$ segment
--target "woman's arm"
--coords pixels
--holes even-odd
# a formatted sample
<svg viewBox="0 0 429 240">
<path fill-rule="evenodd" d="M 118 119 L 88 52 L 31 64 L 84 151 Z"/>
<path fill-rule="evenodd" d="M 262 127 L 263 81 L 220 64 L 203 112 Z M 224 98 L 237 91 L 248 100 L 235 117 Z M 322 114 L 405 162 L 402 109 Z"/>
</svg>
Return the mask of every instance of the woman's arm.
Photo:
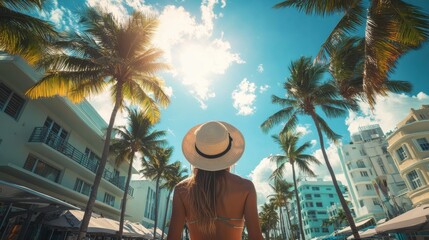
<svg viewBox="0 0 429 240">
<path fill-rule="evenodd" d="M 179 193 L 176 189 L 173 197 L 173 201 L 172 216 L 170 222 L 169 230 L 167 238 L 167 240 L 180 240 L 182 236 L 183 229 L 185 222 L 186 215 L 185 214 L 185 208 Z"/>
<path fill-rule="evenodd" d="M 245 205 L 244 213 L 245 223 L 247 228 L 248 234 L 250 240 L 261 240 L 263 239 L 261 231 L 259 222 L 259 218 L 257 208 L 256 193 L 255 188 L 252 182 L 250 182 L 249 193 L 246 200 Z"/>
</svg>

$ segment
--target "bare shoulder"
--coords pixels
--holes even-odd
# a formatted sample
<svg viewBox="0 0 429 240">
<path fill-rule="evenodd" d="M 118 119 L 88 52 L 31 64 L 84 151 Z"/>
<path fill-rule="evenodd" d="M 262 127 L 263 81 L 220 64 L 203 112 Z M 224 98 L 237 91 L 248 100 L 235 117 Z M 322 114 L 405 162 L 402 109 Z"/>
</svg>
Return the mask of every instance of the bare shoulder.
<svg viewBox="0 0 429 240">
<path fill-rule="evenodd" d="M 239 187 L 242 187 L 248 190 L 252 190 L 254 189 L 254 185 L 253 182 L 247 179 L 241 177 L 237 175 L 230 173 L 228 175 L 231 180 L 233 181 L 230 181 L 236 184 L 241 186 Z"/>
<path fill-rule="evenodd" d="M 183 191 L 187 190 L 187 186 L 188 186 L 190 180 L 192 179 L 189 178 L 187 178 L 178 183 L 175 187 L 175 191 Z"/>
</svg>

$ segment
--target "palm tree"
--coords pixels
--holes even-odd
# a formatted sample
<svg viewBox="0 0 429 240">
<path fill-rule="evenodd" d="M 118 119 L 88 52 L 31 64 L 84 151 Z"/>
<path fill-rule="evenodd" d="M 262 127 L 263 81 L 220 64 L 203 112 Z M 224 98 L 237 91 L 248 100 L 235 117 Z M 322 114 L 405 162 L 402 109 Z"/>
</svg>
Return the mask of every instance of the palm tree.
<svg viewBox="0 0 429 240">
<path fill-rule="evenodd" d="M 333 131 L 326 122 L 316 110 L 316 108 L 320 108 L 327 117 L 337 117 L 345 115 L 348 109 L 357 110 L 357 106 L 354 102 L 340 98 L 337 88 L 330 83 L 322 83 L 321 79 L 327 70 L 326 66 L 319 63 L 312 64 L 312 58 L 303 57 L 291 63 L 289 69 L 291 74 L 288 78 L 284 85 L 287 95 L 286 99 L 273 95 L 272 102 L 280 105 L 282 109 L 272 115 L 261 124 L 262 129 L 267 131 L 277 124 L 284 120 L 286 120 L 281 132 L 286 132 L 296 127 L 299 115 L 305 115 L 311 117 L 317 130 L 321 150 L 327 167 L 330 174 L 336 191 L 346 215 L 355 238 L 359 240 L 359 235 L 350 211 L 339 187 L 333 170 L 326 153 L 322 131 L 331 140 L 336 141 L 341 137 Z"/>
<path fill-rule="evenodd" d="M 134 156 L 138 152 L 145 156 L 151 155 L 154 149 L 161 147 L 167 142 L 160 138 L 165 136 L 165 131 L 153 130 L 153 125 L 145 115 L 145 112 L 139 111 L 136 109 L 127 108 L 128 114 L 128 119 L 127 126 L 122 126 L 113 129 L 118 137 L 112 140 L 112 144 L 110 148 L 110 151 L 115 157 L 116 166 L 124 162 L 129 162 L 128 173 L 123 196 L 121 208 L 120 225 L 117 238 L 122 239 L 124 221 L 124 217 L 126 209 L 127 198 L 130 180 L 131 180 Z"/>
<path fill-rule="evenodd" d="M 294 184 L 294 189 L 298 214 L 299 223 L 300 227 L 300 231 L 302 239 L 305 239 L 305 236 L 302 222 L 301 209 L 300 201 L 298 192 L 296 175 L 295 164 L 297 165 L 300 171 L 310 176 L 316 176 L 314 172 L 311 170 L 310 165 L 311 163 L 316 164 L 320 164 L 319 160 L 317 160 L 314 156 L 303 153 L 313 145 L 309 142 L 305 142 L 302 146 L 298 146 L 298 141 L 302 135 L 301 133 L 297 133 L 290 131 L 285 132 L 281 132 L 278 136 L 272 136 L 273 140 L 277 143 L 284 153 L 284 155 L 276 155 L 271 157 L 270 160 L 276 163 L 277 167 L 272 174 L 272 177 L 276 177 L 281 178 L 286 167 L 286 163 L 290 164 L 292 168 L 292 173 Z"/>
<path fill-rule="evenodd" d="M 330 226 L 334 226 L 334 230 L 336 230 L 341 226 L 346 223 L 347 223 L 347 219 L 345 214 L 343 210 L 341 208 L 336 215 L 327 219 L 323 220 L 322 225 L 323 226 L 329 227 Z"/>
<path fill-rule="evenodd" d="M 42 20 L 28 15 L 23 12 L 32 10 L 36 8 L 41 9 L 44 2 L 44 0 L 0 0 L 0 51 L 5 51 L 11 54 L 16 54 L 21 56 L 31 64 L 33 64 L 40 59 L 44 52 L 50 41 L 59 37 L 59 35 L 51 24 Z"/>
<path fill-rule="evenodd" d="M 338 88 L 340 93 L 343 98 L 353 100 L 365 100 L 364 96 L 363 81 L 363 72 L 365 59 L 364 50 L 364 39 L 356 37 L 343 37 L 333 44 L 334 48 L 329 55 L 329 71 L 334 79 L 334 83 Z M 399 81 L 386 79 L 383 84 L 383 91 L 388 92 L 410 92 L 412 87 L 410 83 L 406 81 Z"/>
<path fill-rule="evenodd" d="M 265 239 L 268 240 L 270 239 L 270 231 L 275 228 L 279 220 L 278 214 L 275 210 L 275 205 L 271 203 L 265 203 L 262 207 L 261 212 L 259 212 L 259 215 L 262 233 L 263 231 L 265 235 Z"/>
<path fill-rule="evenodd" d="M 146 110 L 147 116 L 152 123 L 156 122 L 160 117 L 159 106 L 168 106 L 169 100 L 163 89 L 163 82 L 154 75 L 159 71 L 169 66 L 157 61 L 161 57 L 162 52 L 151 47 L 150 41 L 157 27 L 157 19 L 137 12 L 131 15 L 127 22 L 123 23 L 116 21 L 112 14 L 102 14 L 93 9 L 88 9 L 80 21 L 83 27 L 83 33 L 70 33 L 66 39 L 55 44 L 61 49 L 47 55 L 40 63 L 40 67 L 46 69 L 46 75 L 26 92 L 30 98 L 49 97 L 58 95 L 67 97 L 74 102 L 79 102 L 86 96 L 102 93 L 109 86 L 114 104 L 106 132 L 102 156 L 98 166 L 91 193 L 85 210 L 85 214 L 80 229 L 78 239 L 81 240 L 86 234 L 89 221 L 95 202 L 99 185 L 106 165 L 114 122 L 118 111 L 123 108 L 125 100 Z"/>
<path fill-rule="evenodd" d="M 386 89 L 383 84 L 388 78 L 389 73 L 394 69 L 398 59 L 404 54 L 410 50 L 419 48 L 429 38 L 429 16 L 418 7 L 400 0 L 388 1 L 373 0 L 369 1 L 369 6 L 364 6 L 363 0 L 337 1 L 313 0 L 315 1 L 295 0 L 285 0 L 275 5 L 274 8 L 293 7 L 308 14 L 316 14 L 321 16 L 339 14 L 343 16 L 322 45 L 318 55 L 318 59 L 323 59 L 335 49 L 335 44 L 339 39 L 357 30 L 360 26 L 365 25 L 364 53 L 363 76 L 363 88 L 368 102 L 372 107 L 375 103 L 375 95 L 386 95 Z"/>
<path fill-rule="evenodd" d="M 168 193 L 165 212 L 163 222 L 162 232 L 161 239 L 162 240 L 164 239 L 164 232 L 166 225 L 167 211 L 168 213 L 169 203 L 170 197 L 173 190 L 176 185 L 188 177 L 187 173 L 188 171 L 187 169 L 182 167 L 181 161 L 177 161 L 172 164 L 172 171 L 167 173 L 165 176 L 165 181 L 161 188 L 165 188 L 169 191 Z"/>
<path fill-rule="evenodd" d="M 279 178 L 275 178 L 274 181 L 274 185 L 269 184 L 271 185 L 270 186 L 274 192 L 275 193 L 268 196 L 269 198 L 270 196 L 270 202 L 274 204 L 279 210 L 280 215 L 280 219 L 281 231 L 283 235 L 283 238 L 286 239 L 286 233 L 283 210 L 283 207 L 285 207 L 287 212 L 289 228 L 292 224 L 289 215 L 288 205 L 289 199 L 291 199 L 293 195 L 292 191 L 289 189 L 293 188 L 293 184 L 291 184 L 284 179 Z M 289 229 L 293 240 L 294 239 L 295 239 L 293 232 Z"/>
<path fill-rule="evenodd" d="M 158 219 L 158 210 L 160 182 L 168 175 L 170 175 L 174 170 L 174 164 L 167 164 L 173 152 L 173 148 L 169 147 L 170 148 L 160 148 L 156 150 L 153 156 L 143 157 L 142 160 L 142 168 L 141 173 L 146 177 L 152 180 L 156 180 L 155 195 L 155 208 L 154 231 L 154 238 L 156 238 L 156 231 Z"/>
</svg>

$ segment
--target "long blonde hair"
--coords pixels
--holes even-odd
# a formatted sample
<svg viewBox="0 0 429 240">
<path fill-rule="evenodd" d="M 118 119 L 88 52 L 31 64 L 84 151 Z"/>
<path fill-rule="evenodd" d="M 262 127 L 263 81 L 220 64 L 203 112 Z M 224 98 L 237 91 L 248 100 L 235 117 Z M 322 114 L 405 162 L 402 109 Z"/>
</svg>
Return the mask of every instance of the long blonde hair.
<svg viewBox="0 0 429 240">
<path fill-rule="evenodd" d="M 222 191 L 222 186 L 224 181 L 224 177 L 227 170 L 213 171 L 207 171 L 199 169 L 195 169 L 195 173 L 188 182 L 187 187 L 189 191 L 190 195 L 190 203 L 193 210 L 197 219 L 197 226 L 199 230 L 203 233 L 211 235 L 215 234 L 216 230 L 216 226 L 215 223 L 217 215 L 216 210 L 216 198 L 218 194 Z"/>
</svg>

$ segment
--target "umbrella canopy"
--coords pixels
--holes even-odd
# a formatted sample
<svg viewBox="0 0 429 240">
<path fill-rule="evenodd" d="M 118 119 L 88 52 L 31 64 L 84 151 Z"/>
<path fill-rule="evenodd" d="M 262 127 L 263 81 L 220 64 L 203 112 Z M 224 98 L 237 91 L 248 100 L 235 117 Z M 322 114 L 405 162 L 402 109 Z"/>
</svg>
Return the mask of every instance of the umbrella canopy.
<svg viewBox="0 0 429 240">
<path fill-rule="evenodd" d="M 425 230 L 429 230 L 429 204 L 425 204 L 415 208 L 388 221 L 383 223 L 376 227 L 376 231 L 379 233 L 398 232 L 416 232 Z"/>
<path fill-rule="evenodd" d="M 125 224 L 128 228 L 131 233 L 130 237 L 131 236 L 135 236 L 133 235 L 136 234 L 143 236 L 143 238 L 148 239 L 153 239 L 153 237 L 149 229 L 145 228 L 142 224 L 137 222 L 135 223 L 128 221 L 126 221 Z M 125 234 L 125 235 L 129 236 L 126 234 Z"/>
<path fill-rule="evenodd" d="M 368 219 L 355 223 L 356 227 L 358 230 L 364 228 L 365 228 L 371 224 L 370 222 L 374 220 L 371 218 L 369 219 Z M 337 235 L 349 235 L 352 231 L 350 226 L 349 226 L 342 229 L 337 232 Z"/>
<path fill-rule="evenodd" d="M 70 229 L 79 229 L 82 220 L 85 212 L 78 210 L 69 210 L 60 215 L 58 218 L 45 222 L 45 225 L 53 226 L 58 227 Z M 93 214 L 90 220 L 87 231 L 90 233 L 100 233 L 104 234 L 115 235 L 119 229 L 119 222 L 115 220 L 98 216 Z M 132 230 L 125 224 L 124 225 L 123 233 L 125 236 L 136 237 L 144 237 L 144 233 L 137 232 Z"/>
<path fill-rule="evenodd" d="M 12 203 L 16 207 L 28 209 L 32 206 L 33 211 L 38 212 L 47 212 L 60 210 L 73 209 L 80 209 L 75 206 L 53 197 L 23 186 L 0 180 L 0 202 L 5 204 Z"/>
</svg>

